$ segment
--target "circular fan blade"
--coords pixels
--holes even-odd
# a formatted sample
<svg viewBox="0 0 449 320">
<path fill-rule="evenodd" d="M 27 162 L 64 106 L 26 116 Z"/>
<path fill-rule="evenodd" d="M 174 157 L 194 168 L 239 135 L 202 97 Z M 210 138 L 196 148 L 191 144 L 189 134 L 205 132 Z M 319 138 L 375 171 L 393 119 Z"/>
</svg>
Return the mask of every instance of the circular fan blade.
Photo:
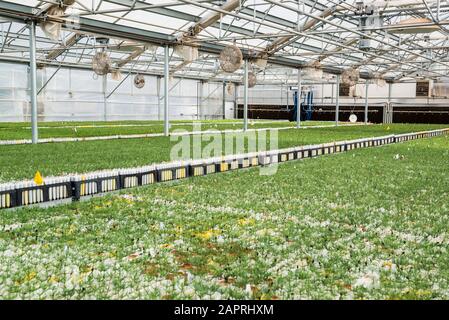
<svg viewBox="0 0 449 320">
<path fill-rule="evenodd" d="M 110 72 L 111 68 L 111 62 L 110 58 L 106 52 L 97 52 L 93 58 L 92 61 L 92 68 L 94 72 L 98 75 L 105 75 Z"/>
<path fill-rule="evenodd" d="M 222 70 L 229 73 L 233 73 L 241 67 L 243 60 L 243 55 L 241 51 L 238 47 L 234 45 L 230 45 L 230 46 L 225 47 L 220 54 L 219 60 Z"/>
<path fill-rule="evenodd" d="M 143 75 L 138 74 L 138 75 L 135 76 L 134 80 L 134 84 L 136 88 L 141 89 L 145 86 L 145 79 Z"/>
<path fill-rule="evenodd" d="M 356 69 L 351 68 L 346 70 L 342 73 L 341 79 L 343 83 L 350 86 L 353 86 L 357 84 L 360 76 L 359 73 L 360 72 Z"/>
</svg>

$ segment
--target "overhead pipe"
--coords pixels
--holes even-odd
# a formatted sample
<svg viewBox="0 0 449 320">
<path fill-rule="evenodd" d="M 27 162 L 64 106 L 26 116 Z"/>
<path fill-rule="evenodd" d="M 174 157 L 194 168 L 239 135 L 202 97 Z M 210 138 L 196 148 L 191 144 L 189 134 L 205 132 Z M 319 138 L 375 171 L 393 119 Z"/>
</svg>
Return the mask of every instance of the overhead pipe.
<svg viewBox="0 0 449 320">
<path fill-rule="evenodd" d="M 86 36 L 76 33 L 73 34 L 73 35 L 68 38 L 65 42 L 65 45 L 55 49 L 51 51 L 46 55 L 46 59 L 51 60 L 55 60 L 60 56 L 68 49 L 72 47 L 82 39 Z"/>
<path fill-rule="evenodd" d="M 169 136 L 169 130 L 170 126 L 169 119 L 169 75 L 170 77 L 169 70 L 169 47 L 170 46 L 166 45 L 164 51 L 164 136 Z"/>
<path fill-rule="evenodd" d="M 333 22 L 320 17 L 321 16 L 315 16 L 309 13 L 305 12 L 293 7 L 291 7 L 282 3 L 279 3 L 272 0 L 265 0 L 270 3 L 275 4 L 283 8 L 299 13 L 304 14 L 311 18 L 321 21 L 340 28 L 347 31 L 354 33 L 358 35 L 367 37 L 367 38 L 378 42 L 383 43 L 382 41 L 372 36 L 364 34 L 364 33 L 359 31 L 348 28 Z M 436 61 L 421 54 L 415 53 L 412 51 L 400 47 L 396 45 L 386 43 L 387 45 L 393 47 L 411 54 L 417 57 L 421 57 L 432 62 L 433 62 L 447 66 L 449 66 L 448 64 Z M 326 42 L 330 43 L 329 41 Z M 342 46 L 341 44 L 338 45 Z M 181 1 L 187 1 L 183 0 Z"/>
<path fill-rule="evenodd" d="M 345 27 L 333 22 L 311 14 L 272 0 L 265 0 L 268 2 L 279 6 L 305 15 L 312 19 L 316 19 L 334 26 L 338 26 L 347 31 L 360 35 L 365 36 L 362 32 Z M 329 40 L 320 38 L 305 34 L 301 31 L 291 31 L 299 36 L 302 36 L 327 42 L 327 43 L 346 48 L 344 44 Z M 395 45 L 382 42 L 382 41 L 371 36 L 366 36 L 369 38 L 378 41 L 394 48 L 396 48 L 429 60 L 434 61 L 422 55 L 414 53 L 408 50 Z M 206 9 L 224 13 L 218 8 L 211 7 L 206 5 L 189 0 L 179 0 L 183 2 L 201 7 Z M 255 19 L 246 17 L 241 17 L 235 14 L 227 13 L 235 17 L 239 17 L 249 21 L 256 22 L 262 25 L 270 27 L 279 28 L 270 23 L 262 21 L 256 21 Z M 289 65 L 292 67 L 305 66 L 297 61 L 293 66 L 289 63 L 283 64 L 284 59 L 281 57 L 276 57 L 275 61 L 272 62 L 283 65 Z M 326 72 L 339 74 L 343 71 L 339 68 L 327 67 L 322 67 Z M 370 74 L 361 72 L 361 78 L 372 78 Z M 401 61 L 388 57 L 387 56 L 386 60 L 397 62 Z M 366 53 L 361 50 L 350 47 L 346 47 L 359 52 Z M 412 67 L 419 68 L 418 66 L 414 65 Z"/>
<path fill-rule="evenodd" d="M 379 9 L 383 10 L 390 7 L 397 7 L 397 8 L 414 6 L 417 5 L 421 5 L 423 4 L 422 0 L 389 0 L 387 1 L 383 0 L 377 1 L 372 1 L 371 5 L 376 5 Z M 437 0 L 426 0 L 429 1 L 427 2 L 432 4 L 437 2 Z"/>
<path fill-rule="evenodd" d="M 248 64 L 249 64 L 248 60 L 245 60 L 244 65 L 244 99 L 243 122 L 243 131 L 245 131 L 245 133 L 248 129 L 248 94 L 249 96 L 248 87 Z"/>
<path fill-rule="evenodd" d="M 29 71 L 30 77 L 30 91 L 31 113 L 32 135 L 32 143 L 37 145 L 38 141 L 38 111 L 37 88 L 37 73 L 36 50 L 36 26 L 34 21 L 31 21 L 29 27 L 30 36 L 29 40 L 30 50 L 30 67 Z"/>
<path fill-rule="evenodd" d="M 285 36 L 277 39 L 270 43 L 263 52 L 259 54 L 259 58 L 272 55 L 278 51 L 281 47 L 289 41 L 296 36 Z M 319 16 L 319 18 L 325 19 L 334 13 L 344 8 L 340 7 L 335 6 L 328 8 L 322 12 Z M 303 24 L 305 25 L 298 29 L 302 32 L 306 31 L 310 29 L 321 21 L 317 19 L 311 18 Z"/>
<path fill-rule="evenodd" d="M 301 65 L 301 63 L 295 62 L 293 60 L 280 57 L 276 57 L 276 59 L 270 59 L 270 62 L 275 64 L 288 66 L 291 67 L 296 68 Z M 214 46 L 209 44 L 206 46 L 201 46 L 199 50 L 206 52 L 211 52 L 215 53 L 219 52 L 222 48 L 222 46 Z M 227 12 L 222 12 L 215 7 L 206 6 L 196 2 L 185 0 L 180 1 L 203 7 L 209 10 L 220 12 L 224 14 Z M 88 24 L 81 24 L 81 30 L 87 32 L 91 32 L 100 33 L 99 29 L 88 29 L 92 26 Z M 326 72 L 339 74 L 342 71 L 338 68 L 333 67 L 329 66 L 324 67 Z M 157 40 L 151 40 L 155 43 L 174 43 L 170 40 L 155 39 Z M 297 35 L 319 40 L 317 39 L 319 38 L 304 34 L 302 34 L 298 31 L 294 31 Z M 328 43 L 334 44 L 338 46 L 343 46 L 333 41 L 320 39 Z M 273 24 L 265 22 L 261 22 L 257 22 L 271 27 L 273 27 Z M 140 36 L 136 34 L 133 34 L 133 39 L 137 41 L 142 41 L 138 40 Z M 124 37 L 128 38 L 131 36 L 122 34 L 121 36 L 115 34 L 112 36 L 119 37 Z M 239 16 L 231 13 L 231 15 L 235 17 L 239 17 L 246 20 L 250 20 L 248 18 Z M 385 58 L 390 61 L 398 62 L 396 59 Z M 362 78 L 368 77 L 370 76 L 362 73 Z M 291 7 L 280 4 L 280 5 L 288 8 L 292 8 Z M 326 21 L 332 25 L 336 25 L 330 21 Z M 351 30 L 351 32 L 357 33 L 357 31 Z M 347 49 L 353 49 L 358 52 L 359 50 L 352 48 Z M 313 16 L 313 15 L 305 13 L 307 15 Z M 148 42 L 148 36 L 145 41 Z M 12 15 L 11 11 L 9 15 Z M 393 48 L 398 46 L 392 46 Z"/>
<path fill-rule="evenodd" d="M 146 51 L 147 47 L 145 46 L 142 47 L 137 49 L 133 52 L 128 55 L 127 57 L 122 60 L 121 60 L 116 64 L 117 68 L 120 68 L 132 61 L 136 59 L 140 56 Z"/>
<path fill-rule="evenodd" d="M 236 10 L 240 5 L 240 0 L 229 0 L 225 3 L 219 7 L 222 12 L 218 12 L 214 11 L 200 19 L 197 23 L 190 27 L 188 31 L 183 33 L 179 38 L 178 41 L 182 43 L 185 39 L 195 37 L 203 30 L 217 22 L 217 21 L 226 14 L 222 11 L 229 12 Z"/>
<path fill-rule="evenodd" d="M 190 27 L 188 31 L 181 34 L 177 39 L 178 42 L 181 43 L 196 37 L 201 31 L 214 24 L 224 16 L 227 15 L 223 12 L 229 12 L 233 11 L 239 7 L 240 7 L 240 0 L 229 0 L 220 7 L 222 12 L 218 12 L 214 11 L 202 18 L 196 23 Z M 177 65 L 174 69 L 173 67 L 172 73 L 176 72 L 176 71 L 181 69 L 185 66 L 191 63 L 192 61 L 186 60 Z"/>
</svg>

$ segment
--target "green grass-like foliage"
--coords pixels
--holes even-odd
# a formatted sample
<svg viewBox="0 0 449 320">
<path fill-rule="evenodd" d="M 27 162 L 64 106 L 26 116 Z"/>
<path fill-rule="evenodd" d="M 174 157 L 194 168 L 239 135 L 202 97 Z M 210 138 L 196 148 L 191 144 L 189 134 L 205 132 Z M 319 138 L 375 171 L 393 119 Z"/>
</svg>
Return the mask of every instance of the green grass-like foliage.
<svg viewBox="0 0 449 320">
<path fill-rule="evenodd" d="M 128 135 L 139 134 L 159 134 L 164 132 L 163 121 L 110 121 L 106 122 L 96 121 L 86 121 L 84 122 L 40 122 L 38 125 L 40 139 L 51 138 L 74 138 L 98 136 Z M 243 126 L 242 120 L 235 119 L 233 120 L 213 120 L 191 121 L 171 121 L 171 126 L 170 131 L 179 130 L 185 130 L 189 131 L 198 130 L 196 126 L 201 125 L 201 130 L 216 129 L 221 130 L 228 129 L 241 130 Z M 0 123 L 0 140 L 10 140 L 31 139 L 31 123 L 17 122 L 15 123 Z M 285 121 L 250 120 L 249 124 L 249 128 L 256 129 L 268 127 L 278 128 L 289 127 L 294 127 L 296 123 Z M 308 126 L 326 125 L 331 126 L 333 122 L 307 121 L 302 124 Z"/>
<path fill-rule="evenodd" d="M 367 299 L 449 299 L 449 275 L 448 235 L 449 211 L 449 137 L 439 137 L 280 164 L 276 175 L 262 176 L 257 168 L 188 179 L 129 190 L 84 202 L 46 209 L 30 208 L 0 214 L 0 298 L 113 299 L 235 298 L 252 299 Z"/>
<path fill-rule="evenodd" d="M 14 145 L 0 146 L 0 182 L 24 179 L 31 179 L 38 169 L 44 176 L 59 175 L 74 173 L 80 173 L 97 170 L 141 166 L 170 160 L 170 149 L 179 142 L 166 137 L 153 137 L 142 139 L 118 139 L 114 140 L 40 144 L 36 145 Z M 284 148 L 302 145 L 330 142 L 351 139 L 417 131 L 447 127 L 443 125 L 415 125 L 396 124 L 392 125 L 380 125 L 349 127 L 345 126 L 324 128 L 296 129 L 279 130 L 278 148 Z M 255 132 L 246 135 L 253 141 Z M 223 150 L 223 153 L 233 153 L 237 150 Z M 209 145 L 210 141 L 202 141 L 203 146 Z M 246 137 L 243 133 L 235 134 Z"/>
</svg>

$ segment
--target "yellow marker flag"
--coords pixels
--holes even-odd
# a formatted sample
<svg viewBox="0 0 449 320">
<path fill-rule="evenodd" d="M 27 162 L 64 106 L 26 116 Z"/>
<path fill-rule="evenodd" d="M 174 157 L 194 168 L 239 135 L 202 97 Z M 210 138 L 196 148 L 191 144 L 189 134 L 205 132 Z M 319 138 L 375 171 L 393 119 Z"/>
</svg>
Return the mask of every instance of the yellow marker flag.
<svg viewBox="0 0 449 320">
<path fill-rule="evenodd" d="M 40 172 L 38 170 L 35 174 L 34 178 L 34 182 L 38 185 L 42 185 L 44 181 L 43 182 L 43 178 Z"/>
</svg>

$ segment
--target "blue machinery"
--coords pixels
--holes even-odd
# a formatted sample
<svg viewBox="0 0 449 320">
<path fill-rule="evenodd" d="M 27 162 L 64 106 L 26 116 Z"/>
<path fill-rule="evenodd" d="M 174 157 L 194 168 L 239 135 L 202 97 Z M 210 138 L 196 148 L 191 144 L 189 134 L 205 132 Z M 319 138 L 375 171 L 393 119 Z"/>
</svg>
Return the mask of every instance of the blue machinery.
<svg viewBox="0 0 449 320">
<path fill-rule="evenodd" d="M 301 116 L 301 120 L 311 120 L 313 111 L 313 91 L 308 91 L 306 92 L 301 92 L 300 97 L 301 95 L 301 107 L 300 112 Z M 297 121 L 297 110 L 296 112 L 298 105 L 298 93 L 296 90 L 293 95 L 294 102 L 293 117 L 293 121 Z"/>
</svg>

